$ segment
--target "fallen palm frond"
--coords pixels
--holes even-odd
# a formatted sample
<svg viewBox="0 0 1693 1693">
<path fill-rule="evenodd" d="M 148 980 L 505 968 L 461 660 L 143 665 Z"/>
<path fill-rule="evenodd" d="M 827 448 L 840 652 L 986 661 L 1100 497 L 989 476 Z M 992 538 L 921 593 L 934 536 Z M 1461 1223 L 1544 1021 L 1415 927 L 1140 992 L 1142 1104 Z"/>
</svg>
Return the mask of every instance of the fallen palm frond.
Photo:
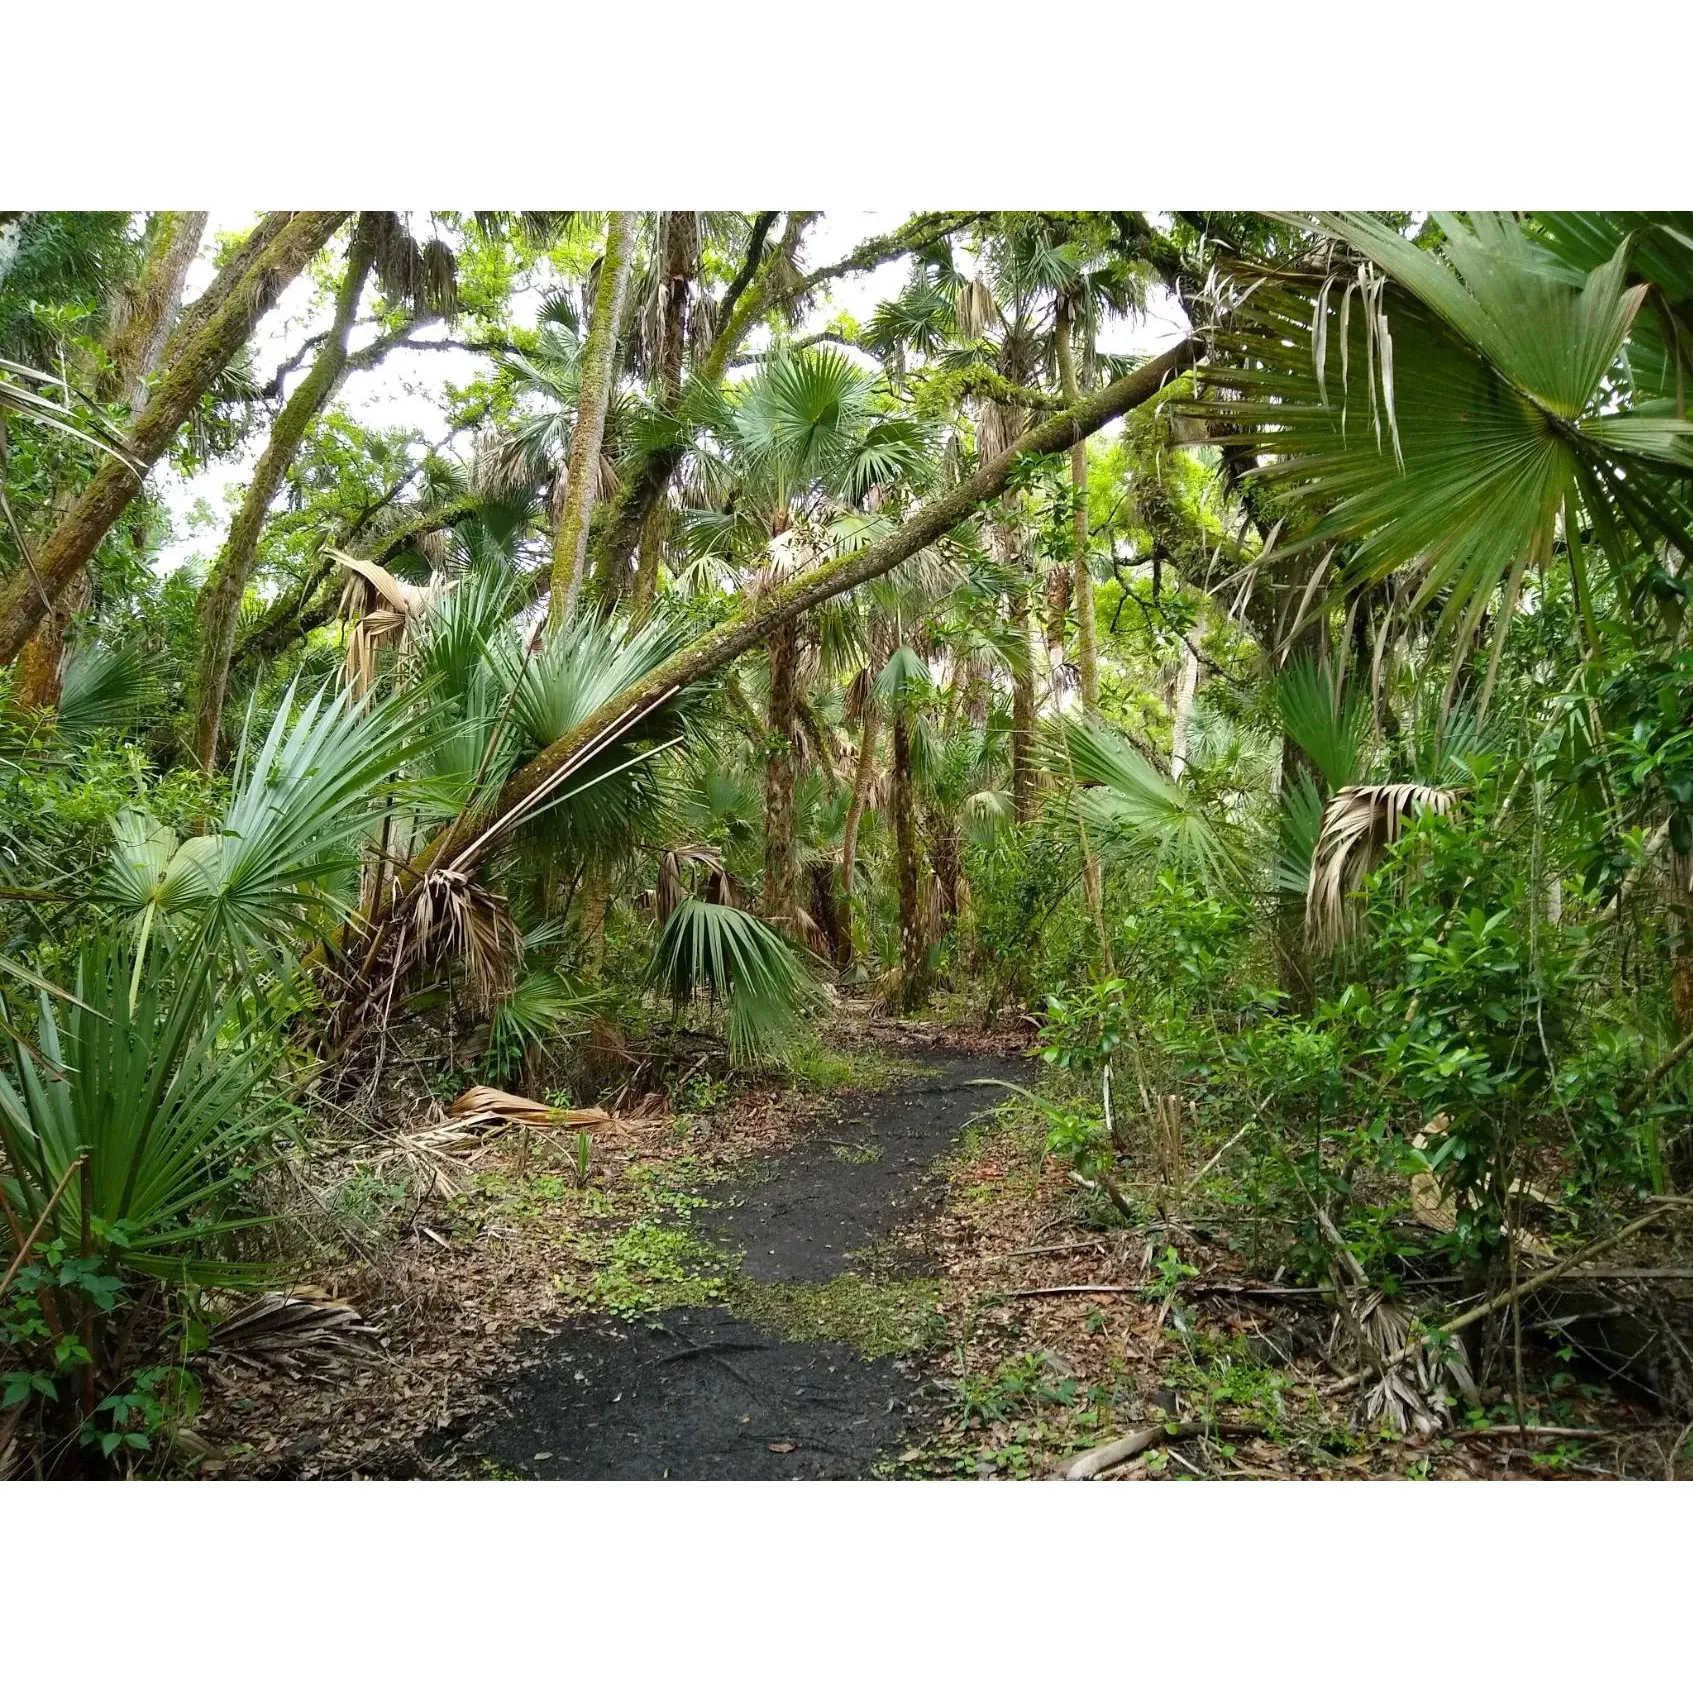
<svg viewBox="0 0 1693 1693">
<path fill-rule="evenodd" d="M 599 1107 L 559 1108 L 496 1088 L 480 1085 L 469 1088 L 447 1107 L 448 1117 L 461 1123 L 503 1120 L 534 1127 L 575 1126 L 610 1122 L 609 1114 Z"/>
<path fill-rule="evenodd" d="M 1316 948 L 1331 951 L 1346 930 L 1349 897 L 1358 891 L 1387 848 L 1398 839 L 1405 825 L 1425 809 L 1441 816 L 1452 812 L 1458 791 L 1412 782 L 1357 785 L 1341 789 L 1326 805 L 1312 861 L 1307 893 L 1307 929 Z"/>
<path fill-rule="evenodd" d="M 297 1365 L 303 1353 L 376 1353 L 380 1334 L 351 1303 L 330 1297 L 323 1288 L 305 1287 L 288 1293 L 266 1292 L 215 1325 L 213 1351 L 257 1364 Z"/>
</svg>

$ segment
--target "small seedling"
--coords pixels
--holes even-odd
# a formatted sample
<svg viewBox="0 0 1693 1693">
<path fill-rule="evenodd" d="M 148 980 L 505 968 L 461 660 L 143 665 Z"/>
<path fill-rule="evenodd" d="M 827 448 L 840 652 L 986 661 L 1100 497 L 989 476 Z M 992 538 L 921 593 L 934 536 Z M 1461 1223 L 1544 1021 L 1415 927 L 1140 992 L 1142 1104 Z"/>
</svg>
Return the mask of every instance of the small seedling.
<svg viewBox="0 0 1693 1693">
<path fill-rule="evenodd" d="M 572 1179 L 577 1190 L 583 1190 L 587 1187 L 591 1164 L 592 1136 L 586 1131 L 580 1131 L 576 1137 L 572 1167 Z"/>
</svg>

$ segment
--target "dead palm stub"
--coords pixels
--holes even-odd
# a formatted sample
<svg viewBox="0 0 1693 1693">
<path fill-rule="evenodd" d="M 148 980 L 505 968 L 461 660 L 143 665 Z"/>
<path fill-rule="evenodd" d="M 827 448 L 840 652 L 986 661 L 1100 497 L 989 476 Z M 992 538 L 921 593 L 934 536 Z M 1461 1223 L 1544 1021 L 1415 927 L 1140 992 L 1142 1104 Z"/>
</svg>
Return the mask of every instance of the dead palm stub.
<svg viewBox="0 0 1693 1693">
<path fill-rule="evenodd" d="M 1456 804 L 1459 790 L 1409 782 L 1351 785 L 1337 792 L 1324 809 L 1307 891 L 1307 928 L 1314 945 L 1325 951 L 1332 950 L 1347 929 L 1348 897 L 1359 890 L 1365 878 L 1409 823 L 1423 810 L 1446 816 Z"/>
</svg>

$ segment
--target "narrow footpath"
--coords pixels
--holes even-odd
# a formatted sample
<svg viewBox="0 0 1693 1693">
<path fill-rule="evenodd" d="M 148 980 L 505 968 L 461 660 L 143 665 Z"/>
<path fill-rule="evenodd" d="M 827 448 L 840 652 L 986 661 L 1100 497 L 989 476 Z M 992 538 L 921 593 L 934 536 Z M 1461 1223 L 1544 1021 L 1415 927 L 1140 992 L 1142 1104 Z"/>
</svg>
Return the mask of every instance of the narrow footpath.
<svg viewBox="0 0 1693 1693">
<path fill-rule="evenodd" d="M 789 1339 L 719 1304 L 668 1309 L 629 1320 L 578 1318 L 549 1336 L 532 1366 L 493 1386 L 497 1407 L 454 1441 L 458 1454 L 510 1475 L 571 1479 L 773 1479 L 862 1477 L 921 1425 L 924 1383 L 909 1361 L 899 1356 L 867 1357 L 843 1342 Z M 765 1180 L 719 1198 L 694 1220 L 700 1239 L 740 1263 L 736 1284 L 793 1293 L 851 1274 L 872 1280 L 921 1277 L 926 1266 L 889 1257 L 887 1243 L 942 1196 L 935 1162 L 952 1150 L 970 1120 L 995 1107 L 1005 1092 L 982 1081 L 1027 1080 L 1026 1066 L 984 1054 L 933 1049 L 922 1054 L 920 1071 L 874 1091 L 844 1095 L 831 1102 Z"/>
</svg>

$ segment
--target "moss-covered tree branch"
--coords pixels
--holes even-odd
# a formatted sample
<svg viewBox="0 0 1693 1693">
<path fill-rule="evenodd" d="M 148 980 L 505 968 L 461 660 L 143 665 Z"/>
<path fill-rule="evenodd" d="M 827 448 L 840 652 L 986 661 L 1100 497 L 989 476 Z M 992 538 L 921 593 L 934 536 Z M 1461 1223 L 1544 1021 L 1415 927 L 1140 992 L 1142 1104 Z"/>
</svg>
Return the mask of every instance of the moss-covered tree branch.
<svg viewBox="0 0 1693 1693">
<path fill-rule="evenodd" d="M 243 344 L 260 315 L 302 270 L 349 214 L 342 212 L 288 214 L 281 230 L 274 230 L 275 215 L 264 220 L 237 257 L 241 272 L 238 282 L 218 290 L 221 303 L 201 311 L 198 301 L 167 342 L 164 373 L 136 421 L 126 444 L 130 460 L 146 471 L 164 454 L 210 384 Z M 48 598 L 56 598 L 88 561 L 141 486 L 130 465 L 108 457 L 36 555 L 36 572 Z M 40 621 L 45 608 L 33 573 L 19 570 L 0 589 L 0 665 L 14 660 Z M 258 251 L 252 249 L 268 230 L 272 232 Z"/>
</svg>

